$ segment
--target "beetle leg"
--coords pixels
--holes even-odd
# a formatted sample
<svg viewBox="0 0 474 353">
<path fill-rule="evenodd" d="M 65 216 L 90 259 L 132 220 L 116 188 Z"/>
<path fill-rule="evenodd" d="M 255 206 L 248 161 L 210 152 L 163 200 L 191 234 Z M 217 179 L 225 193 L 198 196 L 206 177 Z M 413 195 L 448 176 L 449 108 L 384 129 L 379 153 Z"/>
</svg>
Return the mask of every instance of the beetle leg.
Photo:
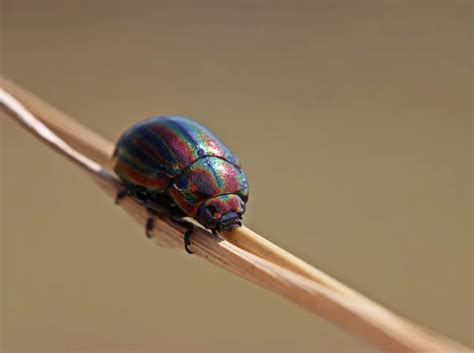
<svg viewBox="0 0 474 353">
<path fill-rule="evenodd" d="M 115 204 L 117 204 L 127 196 L 130 194 L 130 191 L 126 188 L 122 190 L 117 192 L 115 200 Z"/>
<path fill-rule="evenodd" d="M 172 214 L 171 219 L 177 223 L 182 225 L 187 228 L 185 232 L 183 237 L 184 243 L 184 247 L 187 253 L 189 254 L 193 254 L 193 252 L 188 247 L 192 244 L 191 243 L 190 239 L 194 230 L 194 226 L 192 223 L 185 220 Z"/>
<path fill-rule="evenodd" d="M 156 216 L 163 218 L 171 218 L 170 211 L 163 206 L 153 201 L 148 199 L 143 202 L 143 206 L 144 206 L 148 216 L 145 227 L 147 237 L 150 238 L 152 237 L 151 232 L 153 230 Z"/>
<path fill-rule="evenodd" d="M 187 229 L 186 231 L 183 238 L 184 242 L 184 246 L 187 253 L 189 254 L 193 254 L 193 252 L 189 249 L 189 245 L 191 245 L 191 243 L 190 239 L 192 234 L 194 230 L 194 226 L 192 223 L 188 223 L 189 227 L 188 231 Z"/>
<path fill-rule="evenodd" d="M 148 217 L 146 222 L 145 225 L 145 233 L 148 238 L 152 238 L 152 236 L 151 232 L 153 231 L 155 220 L 155 216 L 153 210 L 145 206 L 145 208 L 147 212 Z"/>
<path fill-rule="evenodd" d="M 153 237 L 151 233 L 154 227 L 155 219 L 156 216 L 163 217 L 167 217 L 179 224 L 183 225 L 186 229 L 183 239 L 184 241 L 184 246 L 187 253 L 192 254 L 194 253 L 188 248 L 191 244 L 190 239 L 194 230 L 194 225 L 190 222 L 187 221 L 182 218 L 182 213 L 178 210 L 173 208 L 169 209 L 151 200 L 146 200 L 143 204 L 147 212 L 148 216 L 145 227 L 147 237 L 149 238 Z"/>
<path fill-rule="evenodd" d="M 151 216 L 149 215 L 146 222 L 145 229 L 146 235 L 148 238 L 152 238 L 152 234 L 151 233 L 154 227 L 154 225 L 155 219 Z"/>
</svg>

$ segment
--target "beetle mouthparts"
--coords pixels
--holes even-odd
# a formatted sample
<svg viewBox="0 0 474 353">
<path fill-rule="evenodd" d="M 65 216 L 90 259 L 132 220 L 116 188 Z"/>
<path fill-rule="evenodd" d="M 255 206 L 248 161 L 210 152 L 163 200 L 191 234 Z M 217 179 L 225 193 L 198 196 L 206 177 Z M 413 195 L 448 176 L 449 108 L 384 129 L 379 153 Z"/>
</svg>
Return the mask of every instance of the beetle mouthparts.
<svg viewBox="0 0 474 353">
<path fill-rule="evenodd" d="M 215 229 L 219 232 L 226 232 L 230 231 L 236 227 L 241 225 L 240 219 L 238 214 L 234 212 L 229 212 L 222 216 L 222 217 L 216 225 Z"/>
<path fill-rule="evenodd" d="M 220 224 L 216 227 L 216 229 L 219 233 L 222 232 L 228 232 L 232 230 L 239 225 L 239 222 L 234 222 L 230 223 Z"/>
</svg>

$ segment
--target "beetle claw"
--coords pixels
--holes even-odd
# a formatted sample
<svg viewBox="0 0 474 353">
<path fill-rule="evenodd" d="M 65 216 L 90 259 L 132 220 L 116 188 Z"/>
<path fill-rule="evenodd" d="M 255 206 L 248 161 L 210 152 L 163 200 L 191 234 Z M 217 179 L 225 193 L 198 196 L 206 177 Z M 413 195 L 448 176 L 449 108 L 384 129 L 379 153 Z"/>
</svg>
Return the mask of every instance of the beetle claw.
<svg viewBox="0 0 474 353">
<path fill-rule="evenodd" d="M 154 221 L 155 221 L 153 217 L 149 216 L 147 219 L 145 227 L 146 232 L 146 236 L 149 238 L 153 238 L 152 237 L 151 231 L 152 233 L 154 226 Z"/>
<path fill-rule="evenodd" d="M 193 254 L 195 252 L 193 252 L 189 249 L 189 245 L 191 245 L 191 243 L 190 239 L 193 232 L 193 228 L 191 228 L 186 231 L 183 238 L 184 242 L 184 246 L 187 253 L 189 254 Z"/>
</svg>

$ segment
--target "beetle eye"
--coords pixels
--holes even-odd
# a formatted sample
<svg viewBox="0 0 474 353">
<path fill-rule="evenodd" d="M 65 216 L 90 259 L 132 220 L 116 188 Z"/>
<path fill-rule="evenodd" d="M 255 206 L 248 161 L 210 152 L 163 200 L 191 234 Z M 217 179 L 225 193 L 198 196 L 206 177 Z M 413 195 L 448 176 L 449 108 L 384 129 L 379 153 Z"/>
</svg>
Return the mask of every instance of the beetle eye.
<svg viewBox="0 0 474 353">
<path fill-rule="evenodd" d="M 215 212 L 216 211 L 216 207 L 214 205 L 210 205 L 207 207 L 210 212 Z"/>
</svg>

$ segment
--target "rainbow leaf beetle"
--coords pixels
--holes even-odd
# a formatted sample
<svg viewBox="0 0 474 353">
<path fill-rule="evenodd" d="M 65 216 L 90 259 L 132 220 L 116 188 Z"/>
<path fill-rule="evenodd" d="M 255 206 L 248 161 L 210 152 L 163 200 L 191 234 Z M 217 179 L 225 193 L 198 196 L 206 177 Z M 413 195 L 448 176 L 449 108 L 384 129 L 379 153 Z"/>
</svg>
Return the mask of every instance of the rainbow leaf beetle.
<svg viewBox="0 0 474 353">
<path fill-rule="evenodd" d="M 205 227 L 215 233 L 228 231 L 241 225 L 242 216 L 245 211 L 249 193 L 247 181 L 237 158 L 209 129 L 192 120 L 176 116 L 167 116 L 163 117 L 153 117 L 133 125 L 118 140 L 114 153 L 114 170 L 126 188 L 117 194 L 116 203 L 126 196 L 131 196 L 146 206 L 149 215 L 146 224 L 146 232 L 149 237 L 154 224 L 154 213 L 163 214 L 163 212 L 173 220 L 186 226 L 184 240 L 186 252 L 192 253 L 188 248 L 193 230 L 192 223 L 185 221 L 183 217 L 192 217 Z"/>
</svg>

